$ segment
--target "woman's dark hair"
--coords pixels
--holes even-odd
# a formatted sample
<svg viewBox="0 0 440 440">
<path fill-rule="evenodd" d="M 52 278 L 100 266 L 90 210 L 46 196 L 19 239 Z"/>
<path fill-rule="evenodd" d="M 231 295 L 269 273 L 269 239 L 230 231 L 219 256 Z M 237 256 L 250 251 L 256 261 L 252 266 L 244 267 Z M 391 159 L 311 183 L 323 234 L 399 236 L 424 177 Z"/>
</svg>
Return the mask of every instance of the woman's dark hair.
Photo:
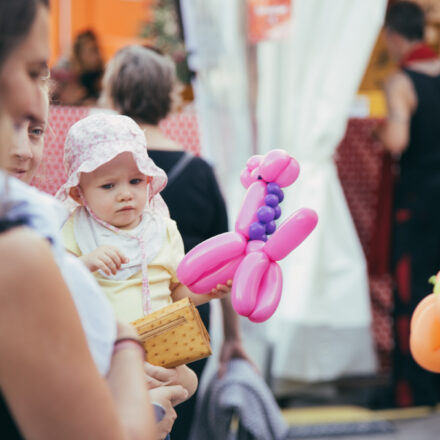
<svg viewBox="0 0 440 440">
<path fill-rule="evenodd" d="M 172 101 L 171 93 L 174 87 L 176 78 L 174 62 L 156 51 L 140 46 L 133 45 L 124 48 L 117 52 L 108 64 L 104 78 L 104 82 L 108 85 L 109 94 L 114 106 L 120 113 L 130 117 L 139 123 L 144 123 L 156 125 L 167 116 L 171 109 Z"/>
<path fill-rule="evenodd" d="M 73 46 L 73 53 L 76 58 L 79 59 L 82 46 L 84 42 L 88 40 L 97 43 L 98 41 L 97 37 L 93 30 L 88 29 L 78 34 L 75 39 Z"/>
<path fill-rule="evenodd" d="M 49 0 L 0 0 L 0 68 L 10 54 L 26 37 L 30 31 L 35 19 L 39 4 L 49 8 Z"/>
<path fill-rule="evenodd" d="M 395 32 L 410 41 L 414 41 L 423 40 L 424 36 L 425 20 L 424 10 L 417 4 L 409 1 L 400 1 L 390 6 L 385 19 L 385 27 Z"/>
</svg>

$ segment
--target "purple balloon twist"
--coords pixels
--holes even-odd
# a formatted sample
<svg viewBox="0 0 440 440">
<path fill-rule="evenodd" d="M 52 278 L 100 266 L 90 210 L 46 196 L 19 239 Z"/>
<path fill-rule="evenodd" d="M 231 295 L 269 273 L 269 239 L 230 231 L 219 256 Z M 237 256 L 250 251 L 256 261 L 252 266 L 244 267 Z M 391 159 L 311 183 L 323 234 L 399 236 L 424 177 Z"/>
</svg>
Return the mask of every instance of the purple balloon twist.
<svg viewBox="0 0 440 440">
<path fill-rule="evenodd" d="M 267 193 L 264 199 L 265 204 L 258 209 L 256 214 L 258 221 L 251 224 L 249 228 L 249 240 L 258 240 L 267 241 L 267 236 L 273 234 L 276 230 L 276 225 L 275 220 L 281 217 L 281 209 L 279 205 L 284 199 L 284 193 L 278 184 L 274 182 L 268 182 L 266 186 Z"/>
</svg>

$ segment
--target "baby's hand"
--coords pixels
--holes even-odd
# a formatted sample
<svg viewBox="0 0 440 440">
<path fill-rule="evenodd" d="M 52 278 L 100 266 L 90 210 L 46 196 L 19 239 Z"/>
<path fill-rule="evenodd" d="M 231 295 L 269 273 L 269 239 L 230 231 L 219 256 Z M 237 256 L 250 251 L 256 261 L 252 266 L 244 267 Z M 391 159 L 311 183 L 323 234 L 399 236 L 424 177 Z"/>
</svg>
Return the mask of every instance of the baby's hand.
<svg viewBox="0 0 440 440">
<path fill-rule="evenodd" d="M 106 275 L 115 275 L 120 268 L 124 263 L 128 263 L 128 258 L 123 255 L 117 247 L 106 245 L 104 245 L 99 247 L 90 253 L 81 257 L 80 258 L 90 271 L 94 272 L 98 270 L 102 270 Z"/>
<path fill-rule="evenodd" d="M 227 285 L 219 284 L 209 293 L 209 295 L 212 299 L 221 298 L 222 298 L 231 292 L 232 280 L 228 280 L 226 284 Z"/>
</svg>

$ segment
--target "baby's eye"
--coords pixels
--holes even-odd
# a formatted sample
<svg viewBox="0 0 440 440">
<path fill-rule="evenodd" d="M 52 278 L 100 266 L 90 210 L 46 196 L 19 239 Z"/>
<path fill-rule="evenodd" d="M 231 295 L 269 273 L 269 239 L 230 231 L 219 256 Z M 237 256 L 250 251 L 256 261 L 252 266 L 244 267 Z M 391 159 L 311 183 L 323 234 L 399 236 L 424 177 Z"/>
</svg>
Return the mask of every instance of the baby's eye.
<svg viewBox="0 0 440 440">
<path fill-rule="evenodd" d="M 135 178 L 137 179 L 132 179 L 130 180 L 130 184 L 135 185 L 136 185 L 142 182 L 144 180 L 140 178 Z"/>
<path fill-rule="evenodd" d="M 109 189 L 113 188 L 114 185 L 111 183 L 107 183 L 109 184 L 105 184 L 100 187 L 104 189 Z"/>
</svg>

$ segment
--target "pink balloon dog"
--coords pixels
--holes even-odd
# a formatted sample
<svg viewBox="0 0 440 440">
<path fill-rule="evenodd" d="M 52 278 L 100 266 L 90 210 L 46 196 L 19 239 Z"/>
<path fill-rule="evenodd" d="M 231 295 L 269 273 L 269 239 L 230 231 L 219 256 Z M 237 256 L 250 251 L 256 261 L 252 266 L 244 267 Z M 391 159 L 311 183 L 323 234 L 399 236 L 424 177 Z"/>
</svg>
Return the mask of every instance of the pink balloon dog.
<svg viewBox="0 0 440 440">
<path fill-rule="evenodd" d="M 317 215 L 312 209 L 302 208 L 295 212 L 277 228 L 275 221 L 281 214 L 279 203 L 285 198 L 281 188 L 289 186 L 298 178 L 300 164 L 283 150 L 272 150 L 264 156 L 253 156 L 247 162 L 247 167 L 241 174 L 240 179 L 247 191 L 235 225 L 235 232 L 223 233 L 205 241 L 194 248 L 184 257 L 177 270 L 178 279 L 196 293 L 208 293 L 219 284 L 224 284 L 229 280 L 233 280 L 231 296 L 233 306 L 237 312 L 255 322 L 263 322 L 272 316 L 280 302 L 282 287 L 282 272 L 277 262 L 285 257 L 300 244 L 310 234 L 317 224 Z"/>
</svg>

